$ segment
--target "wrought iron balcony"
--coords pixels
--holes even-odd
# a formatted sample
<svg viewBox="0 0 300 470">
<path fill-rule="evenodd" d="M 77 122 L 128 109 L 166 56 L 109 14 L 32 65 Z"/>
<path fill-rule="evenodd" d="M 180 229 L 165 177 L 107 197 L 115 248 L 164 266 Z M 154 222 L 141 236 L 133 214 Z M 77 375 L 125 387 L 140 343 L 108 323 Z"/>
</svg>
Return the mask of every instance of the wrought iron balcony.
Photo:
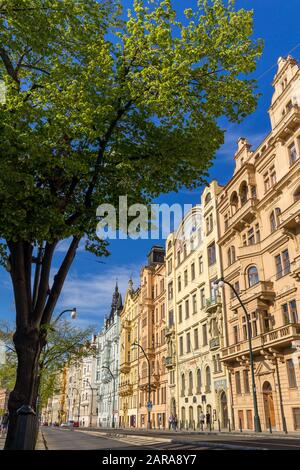
<svg viewBox="0 0 300 470">
<path fill-rule="evenodd" d="M 218 295 L 214 296 L 213 296 L 207 299 L 206 300 L 205 306 L 205 310 L 207 313 L 211 313 L 216 311 L 219 308 L 217 307 L 221 307 L 222 305 L 221 297 Z"/>
<path fill-rule="evenodd" d="M 166 368 L 170 369 L 174 368 L 176 364 L 175 357 L 173 356 L 167 356 L 165 359 L 165 364 Z"/>
<path fill-rule="evenodd" d="M 220 346 L 220 341 L 219 337 L 214 337 L 216 338 L 212 338 L 209 343 L 210 350 L 213 350 L 211 351 L 218 349 Z"/>
</svg>

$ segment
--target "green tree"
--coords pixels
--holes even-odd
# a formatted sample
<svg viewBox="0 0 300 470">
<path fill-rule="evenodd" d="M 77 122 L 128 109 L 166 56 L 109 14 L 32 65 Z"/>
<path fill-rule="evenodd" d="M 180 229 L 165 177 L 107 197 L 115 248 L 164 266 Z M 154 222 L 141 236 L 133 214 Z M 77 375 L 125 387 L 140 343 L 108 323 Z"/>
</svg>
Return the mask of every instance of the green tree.
<svg viewBox="0 0 300 470">
<path fill-rule="evenodd" d="M 55 324 L 48 326 L 47 339 L 47 344 L 41 353 L 39 360 L 39 375 L 38 380 L 39 384 L 38 393 L 40 410 L 47 402 L 49 398 L 59 391 L 61 385 L 60 380 L 60 374 L 66 366 L 71 365 L 78 362 L 85 357 L 95 355 L 96 352 L 92 341 L 93 331 L 92 327 L 81 329 L 75 327 L 69 322 L 61 320 Z M 14 387 L 16 378 L 17 366 L 17 356 L 13 339 L 14 331 L 8 325 L 0 324 L 0 338 L 5 344 L 7 352 L 6 355 L 6 364 L 0 367 L 0 386 L 11 391 Z"/>
<path fill-rule="evenodd" d="M 95 236 L 96 208 L 101 203 L 117 204 L 119 195 L 127 194 L 130 202 L 148 203 L 162 192 L 177 191 L 183 186 L 191 188 L 203 183 L 214 154 L 223 141 L 223 133 L 218 124 L 218 117 L 225 116 L 235 123 L 254 110 L 256 105 L 255 82 L 246 76 L 254 70 L 262 48 L 261 43 L 252 39 L 252 12 L 243 9 L 236 11 L 232 0 L 199 0 L 197 8 L 185 10 L 185 20 L 180 22 L 170 0 L 134 0 L 131 11 L 123 12 L 119 1 L 29 0 L 3 1 L 0 13 L 1 28 L 0 73 L 7 90 L 5 104 L 0 107 L 1 152 L 0 169 L 0 236 L 4 241 L 1 248 L 2 264 L 9 270 L 13 285 L 16 309 L 16 329 L 14 339 L 18 360 L 16 384 L 9 398 L 10 422 L 6 448 L 13 448 L 16 423 L 16 409 L 23 404 L 36 405 L 39 356 L 46 343 L 46 326 L 49 322 L 81 239 L 85 236 L 87 249 L 100 256 L 107 254 L 106 244 Z M 50 273 L 57 244 L 62 239 L 70 239 L 69 248 L 51 284 Z"/>
</svg>

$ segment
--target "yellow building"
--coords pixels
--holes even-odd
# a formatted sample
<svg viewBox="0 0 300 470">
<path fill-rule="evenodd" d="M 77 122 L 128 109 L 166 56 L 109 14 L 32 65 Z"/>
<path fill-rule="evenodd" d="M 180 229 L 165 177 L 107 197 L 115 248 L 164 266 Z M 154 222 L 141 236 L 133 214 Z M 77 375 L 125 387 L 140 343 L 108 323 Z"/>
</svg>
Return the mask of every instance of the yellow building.
<svg viewBox="0 0 300 470">
<path fill-rule="evenodd" d="M 300 299 L 300 124 L 300 67 L 292 57 L 278 59 L 278 71 L 273 81 L 274 92 L 270 109 L 271 131 L 254 152 L 245 138 L 239 140 L 236 154 L 234 175 L 218 196 L 218 211 L 220 219 L 220 243 L 225 280 L 233 285 L 239 293 L 250 318 L 254 357 L 255 380 L 258 399 L 258 408 L 262 429 L 283 430 L 285 421 L 288 431 L 300 430 L 300 379 L 299 356 L 300 324 L 299 319 Z M 225 285 L 226 325 L 226 346 L 222 351 L 222 361 L 230 372 L 233 397 L 233 409 L 236 428 L 253 429 L 254 415 L 249 357 L 249 346 L 246 316 L 231 288 Z"/>
<path fill-rule="evenodd" d="M 189 211 L 176 231 L 168 237 L 166 245 L 167 303 L 168 327 L 166 331 L 168 350 L 166 364 L 169 371 L 168 393 L 170 414 L 176 414 L 181 428 L 190 429 L 200 429 L 201 414 L 209 415 L 211 428 L 228 427 L 228 411 L 229 393 L 226 372 L 220 361 L 220 348 L 223 344 L 223 322 L 222 299 L 216 293 L 214 283 L 222 275 L 219 250 L 217 245 L 218 235 L 218 220 L 216 208 L 217 197 L 222 188 L 213 181 L 203 192 L 200 204 Z"/>
<path fill-rule="evenodd" d="M 131 279 L 126 293 L 123 310 L 120 315 L 121 319 L 120 346 L 120 365 L 119 388 L 119 418 L 121 427 L 137 427 L 138 421 L 138 399 L 139 395 L 138 370 L 138 362 L 139 352 L 136 348 L 132 348 L 132 343 L 139 340 L 139 301 L 140 289 L 134 290 Z"/>
</svg>

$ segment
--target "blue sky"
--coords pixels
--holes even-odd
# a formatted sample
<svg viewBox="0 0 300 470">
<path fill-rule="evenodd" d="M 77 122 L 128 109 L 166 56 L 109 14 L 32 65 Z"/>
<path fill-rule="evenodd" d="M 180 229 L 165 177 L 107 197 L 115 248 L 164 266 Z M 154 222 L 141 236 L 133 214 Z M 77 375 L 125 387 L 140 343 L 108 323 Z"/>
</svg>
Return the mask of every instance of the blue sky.
<svg viewBox="0 0 300 470">
<path fill-rule="evenodd" d="M 267 110 L 269 106 L 273 90 L 271 84 L 277 69 L 277 57 L 291 54 L 300 62 L 300 42 L 299 27 L 300 5 L 299 0 L 237 0 L 236 7 L 254 10 L 254 37 L 264 38 L 265 44 L 263 56 L 254 75 L 257 79 L 259 90 L 262 94 L 257 110 L 239 125 L 228 124 L 226 128 L 225 144 L 220 148 L 210 172 L 210 179 L 216 179 L 221 184 L 225 184 L 232 175 L 233 167 L 233 156 L 236 149 L 236 141 L 240 136 L 247 137 L 254 149 L 270 130 L 270 125 Z M 140 267 L 145 263 L 147 254 L 153 244 L 152 240 L 114 240 L 110 246 L 111 256 L 100 261 L 91 254 L 80 249 L 69 275 L 56 311 L 76 306 L 79 314 L 77 322 L 79 326 L 93 325 L 99 330 L 102 326 L 104 316 L 109 309 L 112 291 L 117 278 L 122 295 L 124 295 L 130 274 L 137 286 Z M 0 267 L 0 318 L 14 322 L 14 305 L 9 275 Z M 200 188 L 196 192 L 182 191 L 178 194 L 167 194 L 160 197 L 157 202 L 189 204 L 195 204 L 199 202 Z M 195 0 L 174 0 L 174 4 L 177 9 L 187 8 L 195 4 Z M 62 242 L 60 248 L 61 252 L 56 257 L 54 269 L 63 255 L 65 246 Z M 124 7 L 130 5 L 131 0 L 123 0 Z"/>
</svg>

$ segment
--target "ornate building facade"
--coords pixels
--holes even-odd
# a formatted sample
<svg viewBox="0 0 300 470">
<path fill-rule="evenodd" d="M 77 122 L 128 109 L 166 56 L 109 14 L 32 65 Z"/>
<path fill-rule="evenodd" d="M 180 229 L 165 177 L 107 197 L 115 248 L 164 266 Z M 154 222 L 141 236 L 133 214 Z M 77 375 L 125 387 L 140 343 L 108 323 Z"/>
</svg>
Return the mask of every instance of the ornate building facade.
<svg viewBox="0 0 300 470">
<path fill-rule="evenodd" d="M 218 211 L 220 219 L 220 243 L 225 280 L 231 283 L 239 293 L 250 318 L 254 356 L 255 382 L 258 399 L 258 408 L 262 429 L 284 430 L 285 424 L 289 431 L 300 430 L 300 377 L 299 358 L 300 322 L 299 317 L 300 301 L 300 142 L 300 67 L 292 57 L 278 59 L 278 71 L 273 81 L 274 92 L 269 112 L 272 130 L 254 152 L 245 138 L 239 140 L 236 154 L 234 175 L 218 196 Z M 222 362 L 230 372 L 232 388 L 233 414 L 236 428 L 253 429 L 254 416 L 249 358 L 249 340 L 245 313 L 229 286 L 225 286 L 226 334 L 226 345 L 222 350 Z"/>
<path fill-rule="evenodd" d="M 98 427 L 111 427 L 119 424 L 118 400 L 119 390 L 119 366 L 120 344 L 120 315 L 123 307 L 121 295 L 116 284 L 112 299 L 111 309 L 109 315 L 105 318 L 104 326 L 97 338 L 97 355 L 95 367 L 95 382 L 97 390 L 97 420 Z"/>
<path fill-rule="evenodd" d="M 166 359 L 166 365 L 169 371 L 169 413 L 177 415 L 181 428 L 195 429 L 200 427 L 200 415 L 209 413 L 212 427 L 217 428 L 220 422 L 221 427 L 228 427 L 228 384 L 225 372 L 220 360 L 220 349 L 223 345 L 224 335 L 222 299 L 216 292 L 214 282 L 222 275 L 219 250 L 217 245 L 218 235 L 218 221 L 216 207 L 217 197 L 222 188 L 214 181 L 203 192 L 200 205 L 194 207 L 184 218 L 178 229 L 168 237 L 166 245 L 167 295 L 167 307 L 168 323 L 166 333 L 168 352 Z"/>
</svg>

